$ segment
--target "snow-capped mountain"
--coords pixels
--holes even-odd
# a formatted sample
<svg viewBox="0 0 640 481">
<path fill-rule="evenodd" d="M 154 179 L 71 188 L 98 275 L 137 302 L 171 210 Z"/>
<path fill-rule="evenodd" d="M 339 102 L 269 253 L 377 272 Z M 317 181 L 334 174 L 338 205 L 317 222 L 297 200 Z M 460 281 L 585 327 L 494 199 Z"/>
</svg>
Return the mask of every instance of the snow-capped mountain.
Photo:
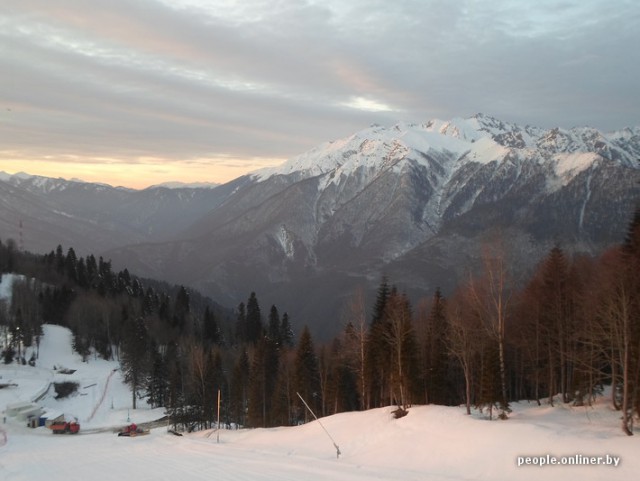
<svg viewBox="0 0 640 481">
<path fill-rule="evenodd" d="M 510 199 L 512 213 L 515 201 L 530 206 L 561 193 L 570 185 L 581 188 L 579 214 L 575 222 L 576 238 L 589 242 L 593 236 L 586 238 L 580 233 L 591 226 L 585 220 L 594 176 L 605 175 L 597 185 L 613 181 L 609 176 L 629 171 L 632 178 L 640 166 L 634 154 L 639 146 L 640 130 L 629 130 L 624 143 L 616 133 L 609 138 L 594 129 L 550 130 L 516 126 L 482 115 L 468 119 L 455 119 L 447 122 L 435 120 L 422 125 L 397 125 L 391 128 L 375 126 L 342 140 L 328 143 L 290 160 L 282 166 L 257 172 L 252 178 L 260 185 L 311 182 L 316 183 L 315 196 L 305 198 L 313 207 L 306 218 L 312 224 L 293 231 L 290 223 L 287 238 L 297 237 L 310 251 L 348 236 L 347 247 L 375 247 L 375 254 L 385 262 L 397 258 L 441 231 L 445 224 L 475 209 Z M 273 226 L 272 238 L 281 239 L 284 226 Z M 291 258 L 291 248 L 283 245 L 283 251 Z M 521 221 L 536 222 L 523 215 Z"/>
<path fill-rule="evenodd" d="M 341 324 L 338 313 L 356 284 L 376 285 L 383 273 L 408 292 L 429 295 L 434 287 L 451 288 L 477 261 L 481 247 L 492 231 L 500 230 L 520 269 L 529 268 L 556 243 L 569 251 L 597 252 L 622 239 L 638 196 L 640 133 L 638 127 L 607 135 L 591 128 L 549 129 L 516 126 L 481 114 L 468 119 L 435 120 L 422 124 L 399 124 L 389 128 L 373 126 L 346 138 L 321 145 L 274 168 L 260 170 L 237 180 L 226 199 L 183 233 L 179 242 L 152 244 L 113 251 L 109 255 L 149 274 L 193 285 L 223 301 L 240 302 L 252 289 L 268 300 L 294 312 L 300 322 Z"/>
<path fill-rule="evenodd" d="M 298 179 L 326 175 L 325 186 L 330 183 L 339 183 L 341 178 L 347 178 L 364 170 L 373 176 L 394 166 L 398 170 L 400 161 L 411 160 L 426 167 L 432 167 L 429 154 L 444 154 L 440 166 L 445 177 L 450 176 L 466 164 L 487 164 L 492 162 L 533 160 L 539 164 L 550 163 L 559 177 L 568 173 L 572 176 L 587 168 L 599 159 L 613 160 L 626 167 L 638 168 L 640 153 L 640 127 L 607 134 L 592 128 L 555 129 L 547 130 L 528 126 L 524 127 L 500 121 L 482 114 L 478 114 L 470 119 L 432 120 L 424 124 L 400 124 L 387 128 L 375 125 L 344 139 L 323 144 L 308 152 L 293 158 L 280 166 L 257 171 L 253 176 L 258 180 L 265 180 L 274 175 L 295 175 Z"/>
<path fill-rule="evenodd" d="M 96 185 L 68 183 L 64 189 L 49 187 L 36 196 L 35 186 L 17 190 L 18 181 L 0 180 L 0 202 L 5 213 L 8 188 L 33 201 L 41 217 L 47 208 L 82 234 L 85 222 L 96 227 L 94 234 L 112 239 L 102 254 L 133 272 L 199 288 L 220 302 L 235 306 L 254 290 L 262 301 L 288 311 L 294 323 L 313 325 L 316 332 L 332 334 L 343 324 L 340 313 L 356 286 L 365 286 L 372 292 L 383 274 L 409 294 L 430 296 L 437 285 L 447 292 L 477 263 L 483 246 L 500 236 L 518 272 L 530 268 L 556 244 L 571 252 L 597 253 L 622 239 L 640 196 L 640 127 L 605 134 L 589 127 L 550 130 L 513 124 L 480 114 L 467 119 L 434 120 L 421 124 L 399 124 L 391 127 L 373 126 L 344 139 L 325 143 L 274 168 L 264 169 L 213 189 L 152 189 L 130 192 Z"/>
</svg>

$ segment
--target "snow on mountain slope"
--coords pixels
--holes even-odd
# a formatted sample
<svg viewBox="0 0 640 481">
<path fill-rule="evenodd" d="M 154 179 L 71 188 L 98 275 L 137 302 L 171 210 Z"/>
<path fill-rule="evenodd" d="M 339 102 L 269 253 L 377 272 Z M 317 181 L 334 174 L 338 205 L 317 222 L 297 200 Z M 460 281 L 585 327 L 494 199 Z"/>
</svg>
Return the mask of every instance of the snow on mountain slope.
<svg viewBox="0 0 640 481">
<path fill-rule="evenodd" d="M 53 192 L 63 192 L 71 186 L 95 190 L 100 190 L 115 189 L 107 184 L 90 183 L 77 179 L 68 180 L 61 178 L 53 178 L 29 174 L 22 172 L 14 174 L 8 174 L 2 171 L 0 174 L 0 180 L 33 193 L 46 194 Z M 132 189 L 118 187 L 117 190 L 132 191 Z"/>
<path fill-rule="evenodd" d="M 594 163 L 598 159 L 598 155 L 592 152 L 577 152 L 563 155 L 557 154 L 553 157 L 556 161 L 556 166 L 555 171 L 558 176 L 565 177 L 569 175 L 573 176 L 585 170 Z"/>
<path fill-rule="evenodd" d="M 381 250 L 382 259 L 394 259 L 438 231 L 445 221 L 463 215 L 475 207 L 497 202 L 510 195 L 531 202 L 557 192 L 586 171 L 602 163 L 637 169 L 638 165 L 632 154 L 597 130 L 584 127 L 567 130 L 557 128 L 548 130 L 528 126 L 523 127 L 480 114 L 468 119 L 432 120 L 424 124 L 401 123 L 388 128 L 375 125 L 346 138 L 323 144 L 276 167 L 257 171 L 251 176 L 258 192 L 260 184 L 270 184 L 269 197 L 303 180 L 317 180 L 316 188 L 304 187 L 309 194 L 303 201 L 313 207 L 315 224 L 296 229 L 310 253 L 318 241 L 350 237 L 355 245 L 363 245 L 367 235 L 381 225 L 379 237 L 389 238 L 390 232 L 396 232 L 398 238 Z M 623 133 L 632 140 L 634 129 Z M 394 219 L 398 225 L 391 226 L 386 220 Z M 611 138 L 621 139 L 622 134 L 611 134 Z"/>
<path fill-rule="evenodd" d="M 259 170 L 252 174 L 255 180 L 262 181 L 274 175 L 294 175 L 298 179 L 324 175 L 328 176 L 322 187 L 349 177 L 364 167 L 373 177 L 383 170 L 397 166 L 403 159 L 414 159 L 424 164 L 424 156 L 436 152 L 449 154 L 458 161 L 444 166 L 449 171 L 462 168 L 468 163 L 486 164 L 495 161 L 499 163 L 506 159 L 533 160 L 539 163 L 553 163 L 556 167 L 556 174 L 566 180 L 569 175 L 573 177 L 600 159 L 608 159 L 633 167 L 638 167 L 638 161 L 632 153 L 620 148 L 623 141 L 640 145 L 638 127 L 609 134 L 604 134 L 592 128 L 582 127 L 568 130 L 557 128 L 549 130 L 528 126 L 524 127 L 498 120 L 482 114 L 466 119 L 432 120 L 424 124 L 414 124 L 400 123 L 387 129 L 376 125 L 343 139 L 325 143 L 276 167 Z"/>
<path fill-rule="evenodd" d="M 280 166 L 260 170 L 252 174 L 257 181 L 265 180 L 274 175 L 287 175 L 296 174 L 305 178 L 327 174 L 331 174 L 329 181 L 324 185 L 352 175 L 360 169 L 365 169 L 375 176 L 379 171 L 387 169 L 406 157 L 417 158 L 416 153 L 426 153 L 433 150 L 450 152 L 460 155 L 468 149 L 467 143 L 453 137 L 449 137 L 428 131 L 419 126 L 411 124 L 399 124 L 391 128 L 376 126 L 363 130 L 347 138 L 325 143 L 299 156 L 294 157 Z"/>
</svg>

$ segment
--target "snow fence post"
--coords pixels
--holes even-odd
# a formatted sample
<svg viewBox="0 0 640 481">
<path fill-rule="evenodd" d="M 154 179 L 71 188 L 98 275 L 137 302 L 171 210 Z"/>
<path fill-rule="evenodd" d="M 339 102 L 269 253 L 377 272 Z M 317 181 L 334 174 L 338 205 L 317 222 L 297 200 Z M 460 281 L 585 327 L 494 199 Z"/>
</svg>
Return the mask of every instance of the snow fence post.
<svg viewBox="0 0 640 481">
<path fill-rule="evenodd" d="M 313 416 L 318 423 L 322 428 L 330 439 L 336 449 L 337 456 L 338 460 L 341 453 L 339 447 L 329 433 L 322 423 L 320 421 L 316 415 L 303 398 L 297 391 L 296 393 L 297 395 L 301 400 L 305 406 Z"/>
</svg>

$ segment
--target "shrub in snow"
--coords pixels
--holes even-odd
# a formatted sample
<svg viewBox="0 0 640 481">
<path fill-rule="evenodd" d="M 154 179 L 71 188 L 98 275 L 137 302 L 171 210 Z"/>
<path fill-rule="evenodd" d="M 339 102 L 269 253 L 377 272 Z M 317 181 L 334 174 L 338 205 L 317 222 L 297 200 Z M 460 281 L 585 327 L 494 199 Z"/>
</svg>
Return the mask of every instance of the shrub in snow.
<svg viewBox="0 0 640 481">
<path fill-rule="evenodd" d="M 13 348 L 13 347 L 9 346 L 3 351 L 2 356 L 5 364 L 11 364 L 13 361 L 16 354 L 16 352 Z"/>
<path fill-rule="evenodd" d="M 408 414 L 408 410 L 401 408 L 403 407 L 398 407 L 397 409 L 393 411 L 394 418 L 397 419 L 401 418 L 407 415 Z"/>
<path fill-rule="evenodd" d="M 66 398 L 77 391 L 79 386 L 77 382 L 72 382 L 66 381 L 68 382 L 54 383 L 54 389 L 56 393 L 55 397 L 57 400 Z"/>
</svg>

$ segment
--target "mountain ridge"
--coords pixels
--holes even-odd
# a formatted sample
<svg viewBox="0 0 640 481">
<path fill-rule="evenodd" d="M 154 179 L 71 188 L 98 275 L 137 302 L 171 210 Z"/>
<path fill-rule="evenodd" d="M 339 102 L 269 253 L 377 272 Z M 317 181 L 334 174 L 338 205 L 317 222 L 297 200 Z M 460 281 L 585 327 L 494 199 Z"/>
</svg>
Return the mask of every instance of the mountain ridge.
<svg viewBox="0 0 640 481">
<path fill-rule="evenodd" d="M 354 289 L 363 286 L 371 292 L 384 274 L 412 296 L 429 295 L 437 287 L 450 292 L 465 274 L 477 266 L 481 248 L 493 231 L 500 231 L 517 259 L 514 265 L 521 270 L 529 269 L 555 244 L 569 251 L 596 254 L 621 239 L 638 197 L 640 128 L 634 126 L 607 135 L 589 127 L 544 129 L 507 123 L 480 113 L 468 119 L 434 120 L 420 124 L 397 124 L 391 127 L 372 126 L 345 138 L 324 143 L 278 166 L 256 171 L 212 189 L 154 189 L 137 192 L 104 190 L 103 195 L 128 196 L 126 216 L 120 211 L 118 219 L 130 232 L 102 252 L 115 263 L 136 273 L 194 287 L 228 305 L 235 305 L 253 291 L 289 312 L 294 323 L 315 325 L 315 331 L 336 330 L 343 321 L 341 311 Z M 59 193 L 55 191 L 42 201 L 52 202 Z M 157 214 L 163 207 L 172 211 Z"/>
<path fill-rule="evenodd" d="M 183 233 L 179 242 L 153 247 L 164 255 L 153 255 L 149 249 L 132 249 L 123 257 L 141 262 L 143 267 L 158 266 L 158 257 L 174 256 L 154 273 L 195 285 L 211 295 L 239 302 L 253 289 L 279 305 L 290 306 L 300 322 L 340 324 L 340 309 L 356 285 L 365 285 L 370 290 L 387 273 L 409 293 L 427 295 L 438 286 L 450 291 L 467 271 L 476 265 L 487 230 L 502 229 L 521 258 L 519 268 L 528 269 L 556 243 L 573 252 L 597 253 L 622 237 L 637 195 L 638 163 L 634 156 L 639 137 L 631 127 L 624 136 L 614 135 L 612 140 L 588 127 L 570 131 L 521 128 L 484 116 L 447 123 L 432 122 L 413 126 L 403 124 L 387 128 L 375 126 L 340 140 L 328 142 L 286 162 L 282 166 L 254 172 L 242 178 L 226 199 Z M 416 272 L 417 265 L 434 274 Z M 113 251 L 114 258 L 124 253 Z"/>
<path fill-rule="evenodd" d="M 557 128 L 549 130 L 503 122 L 482 114 L 466 119 L 457 118 L 447 121 L 435 119 L 422 124 L 400 123 L 388 128 L 375 125 L 345 138 L 323 143 L 307 152 L 290 159 L 280 166 L 262 169 L 249 174 L 259 180 L 263 180 L 272 175 L 287 175 L 301 172 L 311 176 L 327 174 L 344 166 L 332 153 L 336 152 L 344 157 L 345 149 L 348 153 L 375 150 L 375 143 L 384 143 L 407 154 L 409 150 L 406 144 L 398 141 L 410 137 L 412 149 L 426 154 L 431 150 L 451 152 L 457 154 L 458 159 L 484 163 L 494 160 L 501 155 L 506 156 L 514 149 L 527 149 L 540 150 L 548 155 L 552 154 L 593 153 L 622 162 L 631 167 L 638 167 L 637 154 L 640 150 L 640 127 L 630 127 L 608 134 L 604 134 L 590 127 L 575 127 L 569 130 Z M 632 155 L 626 155 L 625 149 L 611 156 L 611 149 L 619 149 L 621 140 L 634 147 Z M 322 159 L 333 161 L 333 165 L 318 161 Z M 397 158 L 396 152 L 389 151 L 389 156 Z M 479 141 L 480 145 L 471 145 Z"/>
</svg>

